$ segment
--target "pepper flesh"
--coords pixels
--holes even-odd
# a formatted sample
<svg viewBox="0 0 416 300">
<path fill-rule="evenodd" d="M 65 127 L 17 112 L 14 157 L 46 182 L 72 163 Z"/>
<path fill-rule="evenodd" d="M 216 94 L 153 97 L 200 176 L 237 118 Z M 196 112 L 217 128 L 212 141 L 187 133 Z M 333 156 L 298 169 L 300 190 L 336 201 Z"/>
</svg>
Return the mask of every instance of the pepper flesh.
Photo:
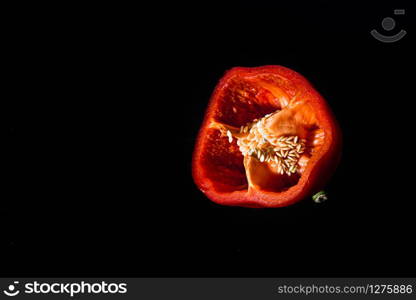
<svg viewBox="0 0 416 300">
<path fill-rule="evenodd" d="M 222 78 L 213 93 L 195 147 L 192 166 L 194 180 L 201 191 L 214 202 L 224 205 L 234 205 L 248 207 L 278 207 L 290 205 L 321 189 L 333 172 L 340 157 L 341 141 L 340 130 L 326 102 L 304 77 L 293 71 L 281 66 L 264 66 L 253 68 L 233 68 Z M 252 144 L 258 147 L 256 143 L 249 139 L 241 149 L 242 139 L 248 137 L 243 128 L 257 119 L 262 121 L 262 132 L 267 131 L 268 142 L 291 137 L 304 141 L 304 151 L 296 159 L 296 168 L 289 172 L 282 173 L 276 166 L 277 159 L 265 159 L 262 154 L 256 155 L 251 152 L 244 151 L 244 147 Z M 283 148 L 278 148 L 269 155 L 274 155 Z"/>
</svg>

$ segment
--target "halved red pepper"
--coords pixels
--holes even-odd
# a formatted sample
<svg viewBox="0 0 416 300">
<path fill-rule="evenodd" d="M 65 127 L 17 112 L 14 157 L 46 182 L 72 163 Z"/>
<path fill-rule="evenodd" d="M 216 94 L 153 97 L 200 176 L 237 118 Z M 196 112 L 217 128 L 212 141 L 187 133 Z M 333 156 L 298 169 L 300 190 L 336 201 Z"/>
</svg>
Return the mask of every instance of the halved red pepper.
<svg viewBox="0 0 416 300">
<path fill-rule="evenodd" d="M 340 158 L 341 146 L 341 133 L 338 125 L 326 102 L 304 77 L 292 70 L 281 66 L 264 66 L 251 68 L 236 67 L 228 71 L 220 81 L 214 91 L 208 106 L 205 117 L 196 142 L 192 164 L 194 181 L 202 192 L 213 201 L 219 204 L 248 207 L 280 207 L 292 204 L 320 190 L 332 174 Z"/>
</svg>

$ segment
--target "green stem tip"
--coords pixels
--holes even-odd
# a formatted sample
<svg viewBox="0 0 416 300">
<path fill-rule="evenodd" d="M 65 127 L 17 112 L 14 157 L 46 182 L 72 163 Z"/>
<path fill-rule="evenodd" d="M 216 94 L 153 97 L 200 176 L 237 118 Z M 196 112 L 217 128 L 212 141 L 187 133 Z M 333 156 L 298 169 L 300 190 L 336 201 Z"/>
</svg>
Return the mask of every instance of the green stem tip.
<svg viewBox="0 0 416 300">
<path fill-rule="evenodd" d="M 327 200 L 328 200 L 328 198 L 325 191 L 321 190 L 323 191 L 320 191 L 312 196 L 313 201 L 316 203 L 321 203 Z"/>
</svg>

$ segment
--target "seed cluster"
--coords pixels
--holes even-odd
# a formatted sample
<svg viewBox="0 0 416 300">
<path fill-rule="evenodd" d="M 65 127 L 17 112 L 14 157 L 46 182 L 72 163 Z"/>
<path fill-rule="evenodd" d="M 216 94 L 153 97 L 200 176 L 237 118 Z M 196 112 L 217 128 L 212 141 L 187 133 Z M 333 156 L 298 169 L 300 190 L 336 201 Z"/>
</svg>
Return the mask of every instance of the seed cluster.
<svg viewBox="0 0 416 300">
<path fill-rule="evenodd" d="M 306 140 L 301 139 L 297 136 L 281 136 L 277 137 L 270 133 L 268 131 L 265 127 L 265 121 L 273 114 L 268 114 L 259 120 L 255 119 L 252 123 L 250 123 L 245 126 L 241 126 L 239 134 L 236 136 L 239 149 L 244 156 L 247 155 L 253 156 L 261 162 L 266 162 L 276 169 L 279 174 L 284 174 L 291 175 L 297 172 L 298 162 L 301 155 L 305 150 L 305 144 Z M 233 140 L 233 134 L 227 129 L 227 134 L 230 144 Z M 277 110 L 274 114 L 279 112 Z"/>
</svg>

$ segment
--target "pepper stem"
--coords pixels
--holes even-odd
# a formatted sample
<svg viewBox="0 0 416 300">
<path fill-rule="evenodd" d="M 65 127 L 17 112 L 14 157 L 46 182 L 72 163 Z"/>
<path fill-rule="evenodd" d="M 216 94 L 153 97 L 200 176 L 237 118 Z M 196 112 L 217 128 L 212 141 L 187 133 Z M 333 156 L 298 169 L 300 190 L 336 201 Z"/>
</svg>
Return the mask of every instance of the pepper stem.
<svg viewBox="0 0 416 300">
<path fill-rule="evenodd" d="M 328 200 L 328 198 L 325 191 L 321 190 L 323 191 L 320 191 L 312 196 L 313 201 L 316 203 L 321 203 L 327 200 Z"/>
</svg>

